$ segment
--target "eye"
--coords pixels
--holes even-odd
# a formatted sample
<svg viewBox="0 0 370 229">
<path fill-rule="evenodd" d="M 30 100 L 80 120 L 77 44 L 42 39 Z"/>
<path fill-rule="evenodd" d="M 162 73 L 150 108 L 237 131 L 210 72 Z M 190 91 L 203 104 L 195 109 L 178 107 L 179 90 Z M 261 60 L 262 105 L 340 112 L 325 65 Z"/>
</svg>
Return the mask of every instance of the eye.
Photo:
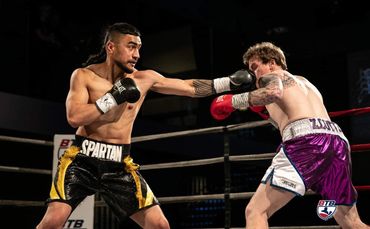
<svg viewBox="0 0 370 229">
<path fill-rule="evenodd" d="M 254 72 L 257 68 L 258 67 L 257 64 L 253 63 L 252 65 L 251 63 L 250 70 Z"/>
</svg>

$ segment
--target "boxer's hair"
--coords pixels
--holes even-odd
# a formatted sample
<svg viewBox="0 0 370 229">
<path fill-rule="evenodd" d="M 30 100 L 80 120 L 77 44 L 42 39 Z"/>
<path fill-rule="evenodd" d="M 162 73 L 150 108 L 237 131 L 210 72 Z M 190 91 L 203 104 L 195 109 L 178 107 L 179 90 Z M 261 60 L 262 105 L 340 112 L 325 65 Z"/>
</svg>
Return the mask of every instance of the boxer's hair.
<svg viewBox="0 0 370 229">
<path fill-rule="evenodd" d="M 256 44 L 252 46 L 244 53 L 243 58 L 243 63 L 248 66 L 248 63 L 251 58 L 255 58 L 255 57 L 259 58 L 262 62 L 264 64 L 268 63 L 271 60 L 275 60 L 276 64 L 282 67 L 283 70 L 287 70 L 287 66 L 286 59 L 284 53 L 281 49 L 281 48 L 277 46 L 270 42 L 262 42 Z"/>
<path fill-rule="evenodd" d="M 105 62 L 106 56 L 105 46 L 109 40 L 112 40 L 119 34 L 125 35 L 128 34 L 136 36 L 141 36 L 141 34 L 139 30 L 134 26 L 128 23 L 118 22 L 120 23 L 115 23 L 111 25 L 106 28 L 103 42 L 100 50 L 97 54 L 93 54 L 89 56 L 86 62 L 81 65 L 84 67 L 93 64 Z"/>
</svg>

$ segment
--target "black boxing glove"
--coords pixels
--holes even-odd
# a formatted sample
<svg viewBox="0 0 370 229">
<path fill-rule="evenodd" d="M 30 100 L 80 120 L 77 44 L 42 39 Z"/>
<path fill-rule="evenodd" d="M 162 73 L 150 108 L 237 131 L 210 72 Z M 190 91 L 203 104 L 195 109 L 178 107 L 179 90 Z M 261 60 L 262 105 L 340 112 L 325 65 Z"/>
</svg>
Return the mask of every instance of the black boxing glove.
<svg viewBox="0 0 370 229">
<path fill-rule="evenodd" d="M 133 79 L 129 78 L 123 78 L 119 80 L 113 85 L 113 86 L 111 90 L 110 90 L 96 101 L 95 103 L 99 110 L 103 113 L 107 113 L 109 110 L 118 105 L 125 102 L 134 103 L 139 100 L 141 94 L 135 83 Z"/>
<path fill-rule="evenodd" d="M 218 94 L 227 91 L 233 91 L 237 90 L 250 91 L 256 89 L 256 79 L 255 75 L 251 72 L 245 69 L 242 69 L 237 71 L 231 75 L 227 77 L 223 77 L 214 79 L 213 82 L 213 87 L 216 93 Z"/>
</svg>

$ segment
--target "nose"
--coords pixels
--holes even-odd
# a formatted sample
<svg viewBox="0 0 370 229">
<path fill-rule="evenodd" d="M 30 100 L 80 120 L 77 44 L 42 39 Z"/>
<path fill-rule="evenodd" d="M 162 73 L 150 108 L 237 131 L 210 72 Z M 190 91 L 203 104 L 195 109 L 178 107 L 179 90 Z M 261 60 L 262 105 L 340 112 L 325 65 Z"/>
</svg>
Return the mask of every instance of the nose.
<svg viewBox="0 0 370 229">
<path fill-rule="evenodd" d="M 140 57 L 139 49 L 135 49 L 134 53 L 133 54 L 133 58 L 137 59 L 141 58 Z"/>
</svg>

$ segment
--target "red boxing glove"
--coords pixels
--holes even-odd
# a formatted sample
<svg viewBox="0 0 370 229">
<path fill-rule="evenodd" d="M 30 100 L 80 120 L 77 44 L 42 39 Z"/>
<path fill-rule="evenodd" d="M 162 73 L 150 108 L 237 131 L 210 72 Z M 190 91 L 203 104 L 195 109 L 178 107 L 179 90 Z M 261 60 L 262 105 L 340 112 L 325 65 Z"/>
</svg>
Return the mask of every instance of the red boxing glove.
<svg viewBox="0 0 370 229">
<path fill-rule="evenodd" d="M 258 114 L 261 117 L 266 120 L 270 117 L 269 116 L 267 112 L 266 111 L 266 107 L 264 106 L 250 106 L 249 109 L 254 112 Z"/>
<path fill-rule="evenodd" d="M 225 119 L 230 116 L 232 112 L 236 110 L 232 105 L 232 99 L 233 95 L 231 94 L 227 94 L 216 97 L 213 101 L 212 101 L 210 109 L 211 114 L 215 120 L 221 120 Z"/>
<path fill-rule="evenodd" d="M 266 106 L 250 106 L 249 109 L 254 112 L 257 113 L 263 112 L 266 108 L 264 107 Z"/>
</svg>

